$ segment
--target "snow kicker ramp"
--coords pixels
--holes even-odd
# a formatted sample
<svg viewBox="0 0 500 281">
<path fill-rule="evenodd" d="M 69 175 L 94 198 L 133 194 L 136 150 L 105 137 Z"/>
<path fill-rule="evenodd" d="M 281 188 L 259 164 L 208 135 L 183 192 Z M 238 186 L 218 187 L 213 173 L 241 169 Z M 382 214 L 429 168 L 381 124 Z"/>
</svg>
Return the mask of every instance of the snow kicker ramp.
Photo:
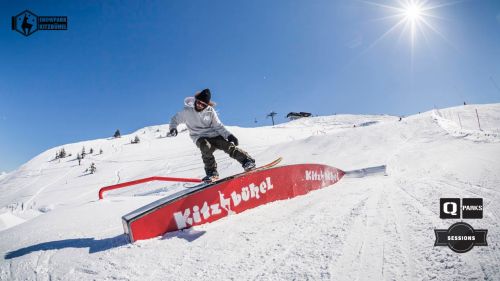
<svg viewBox="0 0 500 281">
<path fill-rule="evenodd" d="M 232 214 L 236 214 L 270 202 L 292 198 L 337 183 L 346 173 L 339 169 L 330 166 L 317 164 L 297 164 L 277 167 L 223 179 L 210 184 L 201 184 L 166 197 L 149 204 L 123 216 L 122 219 L 124 230 L 131 242 L 160 236 L 168 232 L 179 230 L 206 223 L 215 221 Z"/>
</svg>

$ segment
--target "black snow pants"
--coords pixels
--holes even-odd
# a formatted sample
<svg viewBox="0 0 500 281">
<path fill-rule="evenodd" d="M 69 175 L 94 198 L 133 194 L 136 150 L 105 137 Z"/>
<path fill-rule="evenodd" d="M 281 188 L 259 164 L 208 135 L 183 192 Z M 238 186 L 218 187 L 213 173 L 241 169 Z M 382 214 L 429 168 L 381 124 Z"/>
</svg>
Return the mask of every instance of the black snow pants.
<svg viewBox="0 0 500 281">
<path fill-rule="evenodd" d="M 248 161 L 254 161 L 254 159 L 250 157 L 248 153 L 237 147 L 233 143 L 229 142 L 221 136 L 215 137 L 203 137 L 198 139 L 196 143 L 202 154 L 202 159 L 204 163 L 206 175 L 212 175 L 217 172 L 217 164 L 215 158 L 213 154 L 216 149 L 222 150 L 226 153 L 232 158 L 238 161 L 242 165 Z"/>
</svg>

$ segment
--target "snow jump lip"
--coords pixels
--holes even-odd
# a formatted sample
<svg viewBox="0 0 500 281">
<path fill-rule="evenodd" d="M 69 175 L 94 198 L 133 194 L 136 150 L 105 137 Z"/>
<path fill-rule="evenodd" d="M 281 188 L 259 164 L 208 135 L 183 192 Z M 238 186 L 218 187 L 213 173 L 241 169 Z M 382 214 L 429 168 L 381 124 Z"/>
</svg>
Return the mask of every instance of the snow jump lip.
<svg viewBox="0 0 500 281">
<path fill-rule="evenodd" d="M 215 221 L 230 215 L 240 213 L 246 210 L 275 201 L 287 199 L 306 194 L 313 190 L 319 189 L 336 183 L 344 176 L 345 172 L 339 169 L 330 166 L 318 164 L 297 164 L 272 168 L 218 181 L 210 184 L 201 184 L 166 197 L 151 203 L 127 214 L 122 217 L 123 227 L 131 242 L 160 236 L 168 232 L 179 230 L 206 223 Z"/>
</svg>

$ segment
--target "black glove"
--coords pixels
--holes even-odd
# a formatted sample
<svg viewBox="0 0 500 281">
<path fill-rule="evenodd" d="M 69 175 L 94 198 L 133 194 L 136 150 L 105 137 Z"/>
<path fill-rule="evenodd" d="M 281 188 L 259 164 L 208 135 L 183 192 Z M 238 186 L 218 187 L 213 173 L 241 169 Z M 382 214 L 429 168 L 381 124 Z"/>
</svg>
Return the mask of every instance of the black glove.
<svg viewBox="0 0 500 281">
<path fill-rule="evenodd" d="M 236 146 L 238 146 L 239 143 L 237 138 L 233 135 L 231 135 L 233 134 L 229 135 L 227 140 L 230 142 L 231 142 Z"/>
<path fill-rule="evenodd" d="M 176 128 L 174 128 L 170 130 L 169 135 L 170 136 L 174 137 L 177 136 L 178 132 Z"/>
</svg>

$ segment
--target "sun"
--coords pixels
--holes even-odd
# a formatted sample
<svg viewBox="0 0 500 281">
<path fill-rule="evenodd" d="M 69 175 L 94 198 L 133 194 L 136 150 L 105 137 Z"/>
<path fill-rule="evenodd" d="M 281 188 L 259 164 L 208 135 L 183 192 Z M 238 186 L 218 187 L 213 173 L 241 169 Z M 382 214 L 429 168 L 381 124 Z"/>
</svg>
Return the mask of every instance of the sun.
<svg viewBox="0 0 500 281">
<path fill-rule="evenodd" d="M 407 21 L 414 22 L 418 22 L 421 18 L 423 15 L 423 11 L 421 7 L 417 4 L 415 3 L 411 3 L 404 7 L 404 14 Z"/>
<path fill-rule="evenodd" d="M 428 22 L 428 19 L 425 18 L 429 16 L 424 11 L 428 9 L 423 3 L 416 1 L 407 2 L 400 7 L 400 11 L 399 16 L 402 18 L 399 23 L 404 23 L 404 30 L 408 30 L 411 44 L 412 55 L 414 50 L 417 38 L 417 34 L 424 32 L 422 25 Z"/>
<path fill-rule="evenodd" d="M 437 9 L 447 6 L 453 5 L 461 1 L 456 1 L 446 0 L 440 1 L 420 0 L 387 0 L 374 2 L 363 0 L 358 0 L 364 3 L 381 8 L 385 11 L 386 16 L 374 20 L 379 21 L 385 21 L 389 20 L 393 22 L 386 31 L 375 40 L 365 51 L 367 51 L 373 47 L 379 42 L 390 35 L 399 31 L 399 38 L 408 38 L 412 59 L 418 45 L 423 42 L 429 44 L 431 39 L 431 34 L 436 34 L 449 44 L 450 42 L 439 30 L 437 26 L 437 21 L 444 19 L 437 14 Z"/>
</svg>

